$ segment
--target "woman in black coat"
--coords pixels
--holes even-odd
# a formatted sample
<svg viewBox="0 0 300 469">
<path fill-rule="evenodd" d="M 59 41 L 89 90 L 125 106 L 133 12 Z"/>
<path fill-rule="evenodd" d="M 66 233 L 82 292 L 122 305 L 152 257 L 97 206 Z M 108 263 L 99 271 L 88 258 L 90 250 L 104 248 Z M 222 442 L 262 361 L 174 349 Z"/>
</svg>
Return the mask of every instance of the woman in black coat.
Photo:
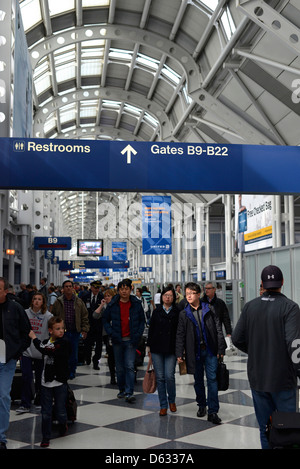
<svg viewBox="0 0 300 469">
<path fill-rule="evenodd" d="M 167 414 L 168 402 L 171 412 L 177 412 L 175 401 L 176 396 L 175 375 L 176 358 L 175 351 L 176 336 L 179 312 L 175 304 L 176 298 L 175 292 L 173 287 L 170 285 L 163 289 L 161 296 L 161 304 L 153 311 L 150 322 L 147 345 L 150 347 L 150 355 L 152 359 L 155 371 L 157 382 L 157 387 L 161 410 L 159 415 L 163 416 Z"/>
</svg>

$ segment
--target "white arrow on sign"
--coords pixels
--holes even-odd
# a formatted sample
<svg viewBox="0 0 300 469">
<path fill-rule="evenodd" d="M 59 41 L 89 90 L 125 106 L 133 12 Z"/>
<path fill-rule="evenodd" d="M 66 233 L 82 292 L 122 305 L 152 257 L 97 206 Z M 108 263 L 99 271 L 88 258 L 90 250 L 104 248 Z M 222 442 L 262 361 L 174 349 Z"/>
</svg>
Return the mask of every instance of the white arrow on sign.
<svg viewBox="0 0 300 469">
<path fill-rule="evenodd" d="M 131 154 L 136 155 L 137 153 L 137 151 L 129 144 L 120 152 L 124 155 L 126 152 L 127 156 L 127 164 L 131 164 Z"/>
</svg>

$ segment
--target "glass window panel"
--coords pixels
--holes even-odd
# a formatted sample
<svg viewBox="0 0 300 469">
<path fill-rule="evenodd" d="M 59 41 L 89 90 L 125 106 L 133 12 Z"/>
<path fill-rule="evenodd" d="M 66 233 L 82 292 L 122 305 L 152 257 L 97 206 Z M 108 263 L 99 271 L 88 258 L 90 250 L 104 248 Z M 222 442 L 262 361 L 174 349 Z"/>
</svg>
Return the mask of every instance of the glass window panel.
<svg viewBox="0 0 300 469">
<path fill-rule="evenodd" d="M 73 64 L 65 64 L 61 66 L 56 69 L 56 78 L 58 83 L 69 80 L 76 77 L 75 76 L 76 71 L 75 68 L 75 63 Z"/>
<path fill-rule="evenodd" d="M 110 0 L 82 0 L 82 7 L 84 8 L 96 6 L 109 6 L 110 2 Z"/>
<path fill-rule="evenodd" d="M 76 117 L 76 115 L 75 111 L 69 111 L 67 112 L 60 112 L 60 119 L 61 123 L 72 121 L 74 121 Z"/>
<path fill-rule="evenodd" d="M 54 115 L 51 116 L 53 117 L 49 117 L 46 121 L 44 127 L 44 131 L 46 134 L 54 128 L 56 127 L 56 119 Z"/>
<path fill-rule="evenodd" d="M 92 76 L 101 75 L 102 68 L 102 64 L 101 61 L 97 60 L 98 61 L 92 60 L 84 60 L 83 62 L 82 60 L 81 71 L 82 76 Z"/>
<path fill-rule="evenodd" d="M 42 76 L 35 80 L 35 87 L 37 95 L 39 95 L 49 88 L 51 87 L 51 83 L 49 74 L 46 74 Z"/>
<path fill-rule="evenodd" d="M 42 18 L 40 4 L 39 0 L 24 0 L 20 5 L 23 23 L 24 28 L 25 32 L 35 25 L 42 21 Z"/>
<path fill-rule="evenodd" d="M 218 2 L 218 0 L 202 0 L 198 3 L 201 3 L 205 5 L 209 8 L 214 11 L 216 9 Z"/>
<path fill-rule="evenodd" d="M 75 8 L 75 0 L 65 0 L 61 1 L 53 0 L 48 0 L 50 16 L 58 15 L 67 11 L 71 10 Z"/>
</svg>

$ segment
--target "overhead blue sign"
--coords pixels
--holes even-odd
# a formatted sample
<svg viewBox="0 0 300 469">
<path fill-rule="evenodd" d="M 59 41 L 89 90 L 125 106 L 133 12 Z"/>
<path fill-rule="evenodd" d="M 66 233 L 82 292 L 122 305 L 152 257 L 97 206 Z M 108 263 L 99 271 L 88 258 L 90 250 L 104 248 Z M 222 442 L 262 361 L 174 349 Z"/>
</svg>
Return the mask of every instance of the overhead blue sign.
<svg viewBox="0 0 300 469">
<path fill-rule="evenodd" d="M 71 248 L 71 244 L 72 238 L 70 237 L 52 237 L 48 236 L 50 237 L 35 237 L 34 240 L 34 249 L 37 250 L 70 250 Z"/>
<path fill-rule="evenodd" d="M 152 267 L 139 267 L 139 272 L 152 272 Z"/>
<path fill-rule="evenodd" d="M 89 269 L 117 268 L 121 268 L 128 269 L 129 267 L 129 261 L 124 262 L 124 261 L 99 260 L 97 261 L 88 260 L 84 261 L 78 260 L 74 261 L 68 260 L 70 261 L 59 261 L 59 270 L 65 271 L 69 270 L 82 269 L 90 268 Z"/>
<path fill-rule="evenodd" d="M 116 191 L 165 192 L 187 192 L 260 193 L 300 193 L 300 146 L 277 146 L 187 143 L 169 142 L 141 142 L 73 140 L 1 138 L 0 147 L 1 170 L 0 175 L 0 188 L 31 189 L 48 189 Z M 99 171 L 107 177 L 99 179 Z"/>
</svg>

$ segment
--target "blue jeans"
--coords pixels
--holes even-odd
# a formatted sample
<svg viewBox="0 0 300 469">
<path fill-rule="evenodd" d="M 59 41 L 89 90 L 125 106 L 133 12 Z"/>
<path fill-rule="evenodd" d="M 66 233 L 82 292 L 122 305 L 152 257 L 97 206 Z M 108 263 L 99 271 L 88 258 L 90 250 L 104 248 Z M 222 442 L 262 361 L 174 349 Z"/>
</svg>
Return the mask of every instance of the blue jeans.
<svg viewBox="0 0 300 469">
<path fill-rule="evenodd" d="M 196 360 L 196 371 L 194 375 L 195 382 L 194 387 L 196 395 L 196 401 L 199 407 L 208 407 L 208 414 L 217 413 L 219 410 L 218 387 L 217 380 L 217 374 L 218 360 L 216 356 L 212 356 L 207 350 L 201 350 L 201 358 L 198 360 Z M 204 369 L 206 374 L 207 386 L 207 402 L 206 400 L 204 380 Z"/>
<path fill-rule="evenodd" d="M 176 394 L 175 377 L 176 356 L 172 354 L 155 353 L 151 353 L 153 364 L 155 371 L 156 378 L 157 384 L 157 389 L 161 408 L 167 408 L 168 404 L 175 403 Z"/>
<path fill-rule="evenodd" d="M 12 359 L 6 363 L 0 363 L 0 442 L 7 443 L 6 436 L 6 432 L 9 426 L 10 408 L 11 403 L 11 399 L 10 395 L 11 387 L 15 372 L 16 366 L 16 360 Z"/>
<path fill-rule="evenodd" d="M 261 445 L 262 449 L 269 449 L 268 441 L 266 435 L 266 427 L 268 423 L 269 418 L 274 410 L 285 412 L 296 412 L 296 388 L 277 392 L 262 392 L 251 389 L 252 393 L 254 407 L 256 415 L 260 430 L 260 435 Z"/>
<path fill-rule="evenodd" d="M 113 348 L 115 360 L 116 368 L 117 382 L 119 389 L 122 393 L 124 390 L 126 394 L 132 395 L 134 391 L 135 369 L 136 347 L 132 345 L 131 341 L 122 341 L 121 343 L 113 344 Z"/>
<path fill-rule="evenodd" d="M 41 386 L 41 403 L 42 425 L 42 431 L 43 439 L 50 440 L 51 436 L 53 400 L 54 400 L 55 410 L 55 416 L 60 425 L 65 425 L 67 422 L 66 401 L 67 399 L 67 384 L 62 384 L 58 386 L 52 387 Z"/>
<path fill-rule="evenodd" d="M 68 331 L 64 333 L 66 334 L 65 335 L 69 340 L 71 344 L 71 354 L 69 360 L 69 366 L 70 376 L 75 374 L 78 362 L 78 350 L 80 337 L 80 333 L 76 331 Z"/>
</svg>

